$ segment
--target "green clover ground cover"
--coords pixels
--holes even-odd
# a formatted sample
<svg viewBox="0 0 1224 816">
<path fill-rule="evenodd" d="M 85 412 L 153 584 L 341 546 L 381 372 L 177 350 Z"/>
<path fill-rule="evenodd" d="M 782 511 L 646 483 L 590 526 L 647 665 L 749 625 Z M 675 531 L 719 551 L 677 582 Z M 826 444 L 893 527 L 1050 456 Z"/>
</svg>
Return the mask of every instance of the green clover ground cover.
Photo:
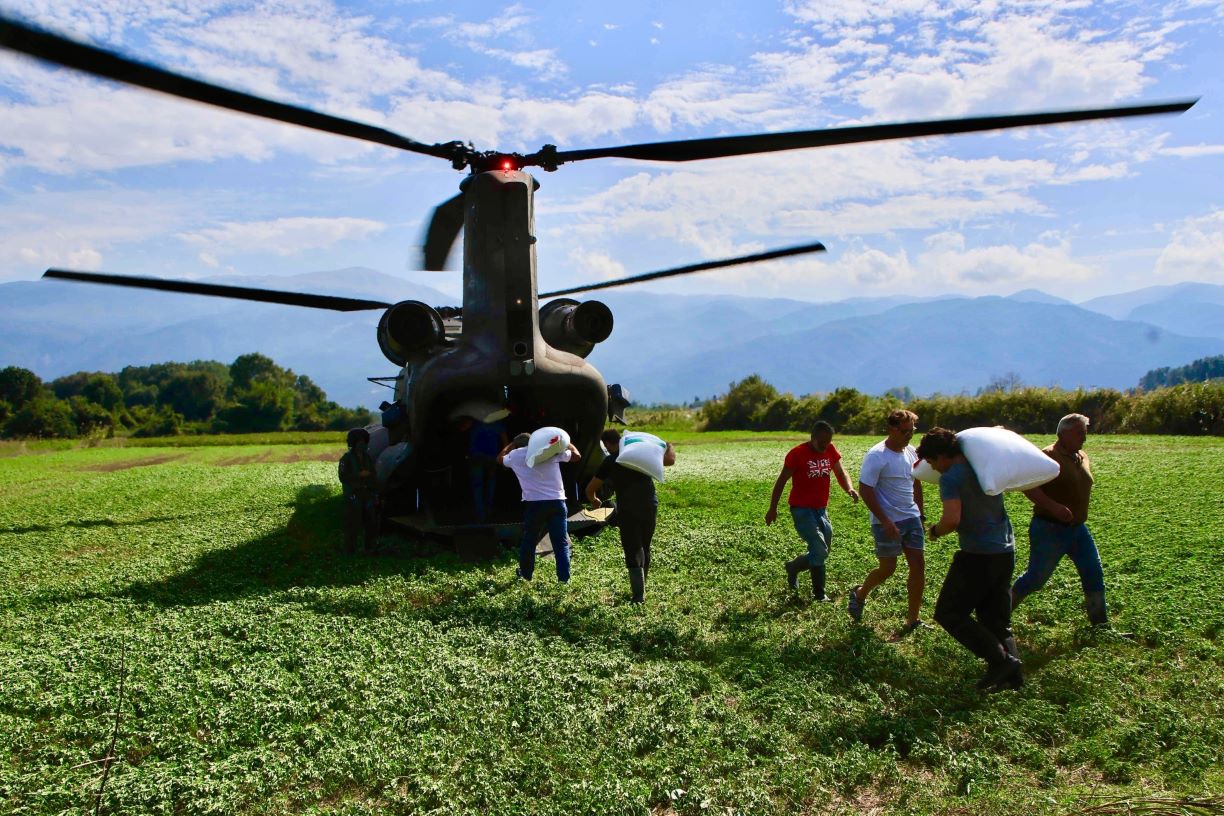
<svg viewBox="0 0 1224 816">
<path fill-rule="evenodd" d="M 630 607 L 615 530 L 575 543 L 575 581 L 560 588 L 546 563 L 531 586 L 515 582 L 511 558 L 475 567 L 389 539 L 388 554 L 374 558 L 341 556 L 335 445 L 77 449 L 0 460 L 0 813 L 75 813 L 91 807 L 113 725 L 121 654 L 126 646 L 126 687 L 116 755 L 101 809 L 110 813 L 753 813 L 848 812 L 1061 813 L 1086 807 L 1088 794 L 1220 791 L 1224 685 L 1222 439 L 1091 437 L 1098 486 L 1091 523 L 1102 550 L 1113 619 L 1134 639 L 1092 633 L 1085 624 L 1077 578 L 1069 563 L 1017 612 L 1016 628 L 1031 679 L 1021 692 L 981 697 L 971 691 L 980 667 L 939 630 L 888 643 L 904 614 L 903 569 L 870 600 L 861 626 L 844 614 L 845 593 L 873 565 L 866 513 L 834 489 L 830 586 L 837 604 L 814 604 L 785 593 L 781 562 L 801 549 L 787 518 L 767 529 L 761 521 L 783 454 L 795 440 L 783 434 L 686 435 L 665 485 L 646 606 Z M 927 615 L 955 544 L 940 540 L 928 549 Z M 872 438 L 838 437 L 851 478 Z M 1012 495 L 1008 503 L 1026 556 L 1027 501 Z"/>
</svg>

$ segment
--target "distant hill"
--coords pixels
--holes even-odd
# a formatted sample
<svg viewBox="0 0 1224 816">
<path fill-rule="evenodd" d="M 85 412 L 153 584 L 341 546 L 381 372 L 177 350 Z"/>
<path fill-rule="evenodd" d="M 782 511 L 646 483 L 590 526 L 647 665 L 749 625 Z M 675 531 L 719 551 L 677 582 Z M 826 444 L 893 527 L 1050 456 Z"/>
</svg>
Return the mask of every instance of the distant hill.
<svg viewBox="0 0 1224 816">
<path fill-rule="evenodd" d="M 729 382 L 755 372 L 781 390 L 802 394 L 848 385 L 870 393 L 881 393 L 892 387 L 909 385 L 917 394 L 971 392 L 998 375 L 1014 371 L 1028 385 L 1131 388 L 1145 371 L 1163 364 L 1146 361 L 1185 361 L 1224 350 L 1224 340 L 1182 337 L 1143 323 L 1116 320 L 1075 307 L 1026 302 L 997 297 L 906 304 L 872 316 L 832 321 L 813 328 L 725 346 L 678 359 L 668 355 L 620 377 L 642 400 L 665 399 L 669 395 L 708 395 L 724 390 Z"/>
<path fill-rule="evenodd" d="M 723 393 L 730 382 L 756 372 L 784 391 L 807 393 L 848 385 L 872 393 L 907 385 L 917 393 L 973 391 L 1000 375 L 1014 373 L 1032 385 L 1133 387 L 1145 372 L 1224 352 L 1224 331 L 1197 331 L 1212 328 L 1210 309 L 1195 323 L 1190 305 L 1178 317 L 1157 315 L 1149 322 L 1116 319 L 1031 289 L 1003 298 L 854 298 L 825 304 L 778 298 L 661 295 L 638 289 L 593 294 L 613 309 L 616 324 L 611 338 L 589 358 L 609 382 L 623 382 L 639 402 L 682 401 Z M 256 350 L 316 381 L 337 403 L 373 407 L 389 393 L 365 378 L 397 373 L 379 352 L 374 336 L 379 312 L 343 313 L 51 281 L 0 284 L 0 366 L 26 366 L 47 380 L 80 370 L 116 371 L 126 365 L 199 359 L 229 360 Z M 436 305 L 452 305 L 456 300 L 440 291 L 367 269 L 355 268 L 287 277 L 218 277 L 219 283 L 393 300 L 418 299 Z M 1096 304 L 1101 308 L 1163 310 L 1185 295 L 1211 307 L 1216 287 L 1204 290 L 1159 287 Z"/>
</svg>

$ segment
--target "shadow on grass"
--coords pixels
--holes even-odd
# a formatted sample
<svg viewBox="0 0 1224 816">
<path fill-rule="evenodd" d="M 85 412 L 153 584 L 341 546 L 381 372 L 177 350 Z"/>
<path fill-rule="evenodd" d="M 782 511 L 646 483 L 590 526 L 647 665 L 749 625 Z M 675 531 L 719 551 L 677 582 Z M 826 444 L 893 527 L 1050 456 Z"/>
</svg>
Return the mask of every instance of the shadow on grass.
<svg viewBox="0 0 1224 816">
<path fill-rule="evenodd" d="M 321 614 L 365 618 L 393 615 L 405 620 L 423 620 L 447 628 L 476 628 L 628 654 L 636 660 L 686 664 L 744 693 L 801 687 L 845 693 L 869 703 L 843 717 L 814 720 L 800 729 L 802 742 L 812 750 L 837 752 L 853 741 L 877 748 L 890 744 L 904 757 L 918 741 L 937 742 L 986 703 L 969 678 L 907 655 L 871 630 L 829 614 L 829 632 L 816 644 L 789 636 L 778 620 L 797 611 L 791 597 L 748 600 L 739 595 L 710 615 L 673 597 L 670 608 L 655 610 L 608 605 L 602 594 L 583 592 L 582 587 L 524 586 L 505 580 L 511 556 L 498 560 L 498 574 L 475 580 L 416 582 L 406 593 L 290 592 L 294 590 L 359 587 L 382 578 L 437 573 L 489 572 L 487 565 L 466 564 L 434 543 L 384 537 L 385 550 L 378 556 L 348 555 L 342 549 L 343 500 L 321 485 L 300 489 L 284 528 L 239 545 L 202 554 L 188 569 L 158 581 L 135 581 L 119 592 L 99 593 L 92 597 L 127 598 L 138 603 L 170 608 L 286 593 L 279 603 L 303 604 Z M 78 596 L 41 599 L 42 603 L 82 599 Z"/>
</svg>

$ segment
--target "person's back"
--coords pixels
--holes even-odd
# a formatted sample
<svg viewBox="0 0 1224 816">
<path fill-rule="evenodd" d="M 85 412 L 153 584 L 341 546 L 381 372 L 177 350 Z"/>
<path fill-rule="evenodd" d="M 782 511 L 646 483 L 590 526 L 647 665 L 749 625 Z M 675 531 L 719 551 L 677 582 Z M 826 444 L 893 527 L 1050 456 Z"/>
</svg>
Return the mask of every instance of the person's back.
<svg viewBox="0 0 1224 816">
<path fill-rule="evenodd" d="M 939 482 L 941 498 L 958 498 L 961 503 L 961 513 L 959 525 L 956 529 L 961 549 L 967 552 L 984 553 L 999 553 L 1014 550 L 1015 543 L 1014 532 L 1001 494 L 993 496 L 985 494 L 971 465 L 966 461 L 957 461 L 941 474 Z"/>
</svg>

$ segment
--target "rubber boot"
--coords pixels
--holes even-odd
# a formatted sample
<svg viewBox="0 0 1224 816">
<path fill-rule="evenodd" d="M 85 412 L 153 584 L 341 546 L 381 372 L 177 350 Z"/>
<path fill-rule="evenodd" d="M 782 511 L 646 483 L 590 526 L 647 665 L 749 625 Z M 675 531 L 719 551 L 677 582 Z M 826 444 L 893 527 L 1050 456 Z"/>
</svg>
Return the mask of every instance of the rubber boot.
<svg viewBox="0 0 1224 816">
<path fill-rule="evenodd" d="M 628 568 L 629 579 L 631 588 L 631 603 L 638 604 L 644 603 L 645 581 L 645 577 L 643 568 L 639 567 Z"/>
<path fill-rule="evenodd" d="M 1085 605 L 1088 618 L 1090 622 L 1093 626 L 1109 627 L 1109 623 L 1104 591 L 1095 591 L 1093 592 L 1085 592 Z"/>
<path fill-rule="evenodd" d="M 785 567 L 788 587 L 794 591 L 798 591 L 798 576 L 803 570 L 808 568 L 809 563 L 807 554 L 805 553 L 785 563 Z"/>
<path fill-rule="evenodd" d="M 831 602 L 832 599 L 826 595 L 825 591 L 826 579 L 826 565 L 822 565 L 809 567 L 809 571 L 813 590 L 813 596 L 816 601 L 827 602 Z"/>
</svg>

